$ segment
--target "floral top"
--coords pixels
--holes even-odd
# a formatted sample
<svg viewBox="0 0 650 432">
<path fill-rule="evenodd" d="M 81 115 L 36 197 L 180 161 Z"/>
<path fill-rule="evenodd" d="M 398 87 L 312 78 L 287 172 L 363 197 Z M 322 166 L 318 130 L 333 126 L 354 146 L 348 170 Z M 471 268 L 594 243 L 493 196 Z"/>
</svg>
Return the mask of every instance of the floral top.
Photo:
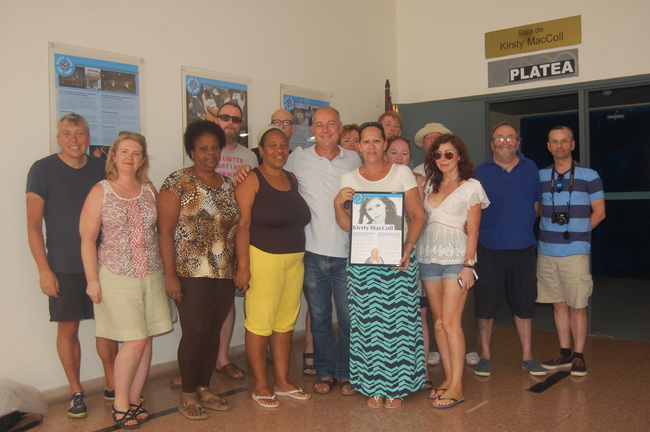
<svg viewBox="0 0 650 432">
<path fill-rule="evenodd" d="M 176 272 L 179 277 L 204 277 L 220 279 L 233 279 L 235 272 L 235 237 L 240 217 L 240 212 L 234 197 L 234 183 L 228 178 L 223 176 L 223 185 L 219 188 L 211 188 L 196 178 L 189 168 L 184 168 L 169 175 L 160 189 L 178 197 L 180 201 L 180 213 L 174 236 Z"/>
<path fill-rule="evenodd" d="M 110 271 L 118 275 L 135 278 L 140 278 L 162 269 L 162 263 L 160 258 L 158 237 L 156 229 L 157 215 L 156 201 L 153 192 L 148 184 L 142 184 L 140 195 L 134 198 L 120 198 L 106 179 L 100 182 L 104 192 L 102 211 L 102 240 L 98 250 L 98 261 Z"/>
</svg>

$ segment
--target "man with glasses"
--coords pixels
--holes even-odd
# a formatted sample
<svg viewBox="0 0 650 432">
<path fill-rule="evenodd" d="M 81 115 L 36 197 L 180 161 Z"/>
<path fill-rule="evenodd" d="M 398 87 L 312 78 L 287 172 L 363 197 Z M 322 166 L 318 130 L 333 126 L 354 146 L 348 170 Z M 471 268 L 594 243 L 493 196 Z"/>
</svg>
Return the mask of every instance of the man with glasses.
<svg viewBox="0 0 650 432">
<path fill-rule="evenodd" d="M 243 165 L 249 165 L 256 168 L 258 164 L 257 158 L 251 150 L 243 146 L 237 142 L 242 125 L 243 119 L 242 111 L 237 102 L 227 102 L 222 105 L 217 114 L 215 121 L 223 130 L 226 136 L 226 143 L 222 149 L 220 161 L 216 171 L 220 174 L 234 179 L 238 168 Z"/>
<path fill-rule="evenodd" d="M 547 146 L 554 159 L 554 164 L 539 171 L 539 179 L 542 191 L 542 211 L 540 224 L 537 269 L 538 287 L 538 303 L 553 303 L 555 325 L 558 333 L 560 352 L 552 359 L 542 364 L 544 368 L 552 370 L 570 366 L 570 374 L 576 376 L 586 376 L 587 370 L 583 356 L 587 333 L 588 321 L 586 308 L 593 288 L 589 262 L 591 232 L 605 217 L 605 202 L 602 182 L 597 172 L 573 161 L 571 153 L 575 146 L 572 130 L 565 126 L 556 126 L 549 132 Z M 571 354 L 571 340 L 573 336 L 574 352 Z"/>
<path fill-rule="evenodd" d="M 292 116 L 290 112 L 285 109 L 279 109 L 273 113 L 270 124 L 277 126 L 283 129 L 287 137 L 287 141 L 290 142 L 290 138 L 296 130 L 297 126 L 294 124 Z M 251 150 L 256 155 L 259 166 L 263 163 L 259 152 L 259 148 L 257 146 Z"/>
<path fill-rule="evenodd" d="M 491 362 L 490 343 L 494 321 L 500 304 L 504 297 L 504 291 L 513 312 L 514 321 L 522 349 L 522 367 L 533 375 L 542 376 L 546 374 L 545 369 L 533 358 L 531 350 L 532 338 L 532 320 L 537 292 L 536 267 L 536 240 L 533 230 L 541 199 L 538 170 L 535 163 L 519 152 L 520 140 L 518 128 L 503 121 L 493 129 L 491 139 L 492 157 L 476 168 L 476 173 L 490 201 L 490 206 L 482 212 L 476 263 L 469 259 L 467 265 L 474 266 L 479 277 L 474 286 L 475 309 L 482 353 L 481 358 L 474 371 L 477 376 L 489 376 L 491 372 Z"/>
<path fill-rule="evenodd" d="M 90 141 L 89 126 L 85 118 L 77 114 L 72 113 L 64 116 L 58 122 L 57 142 L 60 148 L 59 153 L 48 156 L 34 163 L 28 174 L 26 192 L 28 242 L 39 272 L 41 290 L 49 299 L 50 321 L 57 322 L 57 351 L 70 386 L 72 395 L 68 413 L 70 418 L 82 418 L 87 416 L 87 407 L 80 379 L 81 347 L 78 336 L 80 320 L 94 319 L 93 303 L 86 293 L 87 283 L 81 256 L 81 238 L 79 232 L 79 221 L 82 208 L 92 187 L 105 177 L 105 160 L 86 154 Z M 103 364 L 106 380 L 104 396 L 107 400 L 114 400 L 114 363 L 118 348 L 118 342 L 99 337 L 96 340 L 96 347 Z M 43 234 L 43 220 L 45 220 L 46 237 Z"/>
</svg>

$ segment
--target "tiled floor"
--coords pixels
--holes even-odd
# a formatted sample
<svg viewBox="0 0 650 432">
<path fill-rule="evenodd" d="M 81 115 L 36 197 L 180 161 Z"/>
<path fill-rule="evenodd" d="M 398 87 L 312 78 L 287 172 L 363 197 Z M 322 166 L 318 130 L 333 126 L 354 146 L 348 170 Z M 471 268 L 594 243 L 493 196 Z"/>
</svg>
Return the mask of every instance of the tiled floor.
<svg viewBox="0 0 650 432">
<path fill-rule="evenodd" d="M 262 409 L 251 398 L 250 388 L 252 381 L 245 357 L 233 360 L 246 369 L 249 376 L 246 380 L 237 381 L 220 374 L 213 374 L 212 389 L 225 396 L 234 408 L 228 412 L 209 411 L 210 420 L 193 422 L 185 419 L 176 409 L 180 390 L 169 387 L 171 376 L 147 382 L 145 389 L 146 408 L 156 415 L 139 429 L 143 431 L 319 431 L 549 431 L 650 431 L 650 374 L 647 361 L 650 357 L 650 343 L 627 341 L 603 337 L 589 337 L 585 357 L 589 374 L 581 378 L 568 376 L 541 393 L 533 393 L 526 390 L 546 378 L 534 377 L 522 370 L 517 336 L 513 328 L 497 326 L 493 338 L 492 377 L 484 378 L 475 377 L 470 367 L 466 367 L 464 381 L 466 402 L 448 410 L 431 409 L 426 392 L 420 392 L 405 399 L 401 408 L 394 410 L 367 408 L 365 396 L 342 397 L 336 388 L 330 395 L 315 395 L 306 403 L 283 398 L 279 409 Z M 117 429 L 110 417 L 110 403 L 104 401 L 101 393 L 88 396 L 89 416 L 78 421 L 66 417 L 67 403 L 51 405 L 42 425 L 31 430 L 41 432 L 68 431 L 107 431 Z M 548 360 L 557 350 L 556 334 L 552 332 L 535 330 L 533 337 L 533 353 L 539 361 Z M 292 355 L 292 369 L 294 382 L 313 393 L 311 386 L 316 379 L 303 376 L 300 372 L 302 341 L 294 343 Z M 442 366 L 429 367 L 435 385 L 442 380 Z"/>
</svg>

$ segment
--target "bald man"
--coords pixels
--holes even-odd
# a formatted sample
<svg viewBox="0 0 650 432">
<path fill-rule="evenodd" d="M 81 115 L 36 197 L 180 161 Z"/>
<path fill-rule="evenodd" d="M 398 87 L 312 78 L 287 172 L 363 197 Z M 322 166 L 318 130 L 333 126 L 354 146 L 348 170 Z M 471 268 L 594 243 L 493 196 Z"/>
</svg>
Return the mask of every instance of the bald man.
<svg viewBox="0 0 650 432">
<path fill-rule="evenodd" d="M 279 109 L 272 114 L 270 124 L 277 126 L 283 129 L 287 137 L 289 142 L 291 137 L 295 132 L 297 127 L 293 122 L 293 118 L 291 114 L 288 110 L 284 109 Z M 252 152 L 256 155 L 259 165 L 262 165 L 262 159 L 259 152 L 259 147 L 252 148 Z"/>
</svg>

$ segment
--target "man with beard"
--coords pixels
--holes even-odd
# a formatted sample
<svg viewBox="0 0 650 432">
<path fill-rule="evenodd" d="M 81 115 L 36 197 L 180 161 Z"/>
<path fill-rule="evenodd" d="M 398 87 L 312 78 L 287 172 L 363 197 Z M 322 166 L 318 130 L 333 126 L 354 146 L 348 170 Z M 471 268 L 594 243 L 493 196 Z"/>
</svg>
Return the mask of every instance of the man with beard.
<svg viewBox="0 0 650 432">
<path fill-rule="evenodd" d="M 217 168 L 217 172 L 222 175 L 227 176 L 234 179 L 238 168 L 242 165 L 258 166 L 257 158 L 251 150 L 241 145 L 237 142 L 243 121 L 243 114 L 239 105 L 235 102 L 228 102 L 222 105 L 217 114 L 215 121 L 223 130 L 226 136 L 226 143 L 222 149 L 220 161 Z"/>
<path fill-rule="evenodd" d="M 493 129 L 491 143 L 493 155 L 476 169 L 476 173 L 490 201 L 490 206 L 483 211 L 480 224 L 477 261 L 469 260 L 465 264 L 475 268 L 479 278 L 474 286 L 475 310 L 482 351 L 481 358 L 474 371 L 477 376 L 489 376 L 491 372 L 491 361 L 490 344 L 494 320 L 505 292 L 513 313 L 515 325 L 522 349 L 522 367 L 533 375 L 542 376 L 546 374 L 545 369 L 533 358 L 531 350 L 532 320 L 537 291 L 536 268 L 536 240 L 533 230 L 541 199 L 539 177 L 536 164 L 519 152 L 520 140 L 518 128 L 503 121 Z"/>
</svg>

